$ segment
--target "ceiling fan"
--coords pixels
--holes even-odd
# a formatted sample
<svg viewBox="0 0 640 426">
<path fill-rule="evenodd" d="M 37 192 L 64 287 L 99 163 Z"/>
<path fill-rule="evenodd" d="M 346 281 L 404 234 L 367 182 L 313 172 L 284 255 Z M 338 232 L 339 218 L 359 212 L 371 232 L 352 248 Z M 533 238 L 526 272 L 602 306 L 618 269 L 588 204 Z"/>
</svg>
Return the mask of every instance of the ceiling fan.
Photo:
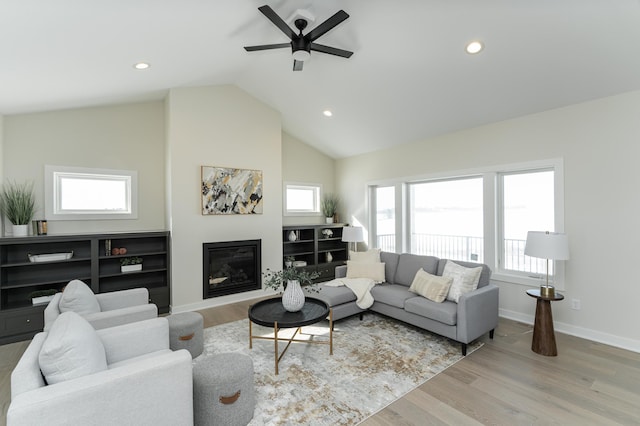
<svg viewBox="0 0 640 426">
<path fill-rule="evenodd" d="M 299 35 L 279 16 L 267 4 L 258 8 L 269 20 L 291 39 L 291 43 L 285 43 L 249 46 L 244 46 L 245 50 L 249 52 L 254 51 L 291 47 L 294 60 L 293 67 L 293 71 L 302 71 L 304 61 L 310 57 L 310 50 L 347 58 L 351 57 L 353 52 L 319 44 L 314 41 L 348 18 L 348 14 L 342 10 L 339 11 L 303 36 L 302 32 L 308 25 L 307 19 L 299 18 L 294 21 L 295 26 L 299 31 Z"/>
</svg>

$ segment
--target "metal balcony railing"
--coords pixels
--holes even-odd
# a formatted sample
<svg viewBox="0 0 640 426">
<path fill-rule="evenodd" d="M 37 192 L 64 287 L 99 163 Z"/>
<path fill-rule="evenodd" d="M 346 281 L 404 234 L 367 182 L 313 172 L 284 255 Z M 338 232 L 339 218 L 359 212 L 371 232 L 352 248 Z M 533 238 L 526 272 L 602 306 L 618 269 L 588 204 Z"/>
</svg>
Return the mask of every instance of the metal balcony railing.
<svg viewBox="0 0 640 426">
<path fill-rule="evenodd" d="M 480 237 L 430 234 L 411 234 L 411 252 L 415 254 L 435 256 L 440 258 L 484 263 L 484 239 Z M 535 274 L 546 274 L 546 260 L 524 256 L 525 240 L 505 239 L 503 257 L 504 269 Z M 377 247 L 384 251 L 395 252 L 395 235 L 391 234 L 377 236 Z M 549 274 L 553 273 L 551 261 L 549 267 Z"/>
</svg>

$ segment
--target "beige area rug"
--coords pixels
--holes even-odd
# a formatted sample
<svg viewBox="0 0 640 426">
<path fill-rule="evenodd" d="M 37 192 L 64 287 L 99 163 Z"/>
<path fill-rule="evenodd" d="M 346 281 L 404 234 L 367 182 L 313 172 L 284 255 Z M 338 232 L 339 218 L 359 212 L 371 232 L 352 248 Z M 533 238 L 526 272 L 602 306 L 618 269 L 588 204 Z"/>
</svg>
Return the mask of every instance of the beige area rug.
<svg viewBox="0 0 640 426">
<path fill-rule="evenodd" d="M 274 373 L 274 346 L 272 341 L 254 339 L 253 349 L 249 349 L 249 332 L 247 319 L 204 329 L 205 351 L 195 361 L 216 353 L 237 352 L 251 356 L 255 368 L 256 406 L 254 417 L 250 425 L 355 425 L 388 405 L 462 358 L 460 344 L 450 340 L 373 313 L 366 313 L 363 322 L 356 316 L 336 322 L 334 329 L 334 354 L 330 357 L 328 345 L 292 343 L 280 363 L 279 376 Z M 328 338 L 328 322 L 302 328 L 304 333 L 320 335 L 316 339 Z M 273 329 L 254 325 L 254 335 L 273 335 Z M 481 347 L 482 343 L 469 344 L 468 354 Z M 281 341 L 280 348 L 285 346 Z"/>
</svg>

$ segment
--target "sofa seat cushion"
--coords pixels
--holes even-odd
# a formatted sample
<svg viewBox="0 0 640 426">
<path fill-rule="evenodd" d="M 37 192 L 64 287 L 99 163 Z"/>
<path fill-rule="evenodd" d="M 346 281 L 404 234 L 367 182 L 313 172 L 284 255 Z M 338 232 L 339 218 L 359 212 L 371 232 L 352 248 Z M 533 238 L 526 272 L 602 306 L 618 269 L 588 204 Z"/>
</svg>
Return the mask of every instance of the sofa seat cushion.
<svg viewBox="0 0 640 426">
<path fill-rule="evenodd" d="M 174 352 L 170 349 L 164 349 L 156 351 L 141 355 L 127 359 L 119 361 L 113 363 L 108 365 L 108 369 L 112 369 L 142 361 L 147 361 L 153 359 L 159 355 Z"/>
<path fill-rule="evenodd" d="M 457 324 L 457 304 L 450 301 L 446 301 L 439 303 L 426 299 L 425 297 L 415 296 L 406 300 L 404 306 L 405 311 L 419 315 L 452 326 Z"/>
<path fill-rule="evenodd" d="M 409 292 L 408 287 L 400 285 L 384 283 L 373 287 L 371 293 L 375 301 L 399 308 L 404 308 L 405 300 L 416 297 L 415 293 Z"/>
<path fill-rule="evenodd" d="M 306 294 L 324 301 L 332 307 L 347 303 L 356 301 L 356 295 L 346 286 L 335 287 L 318 284 L 319 294 L 305 289 Z"/>
</svg>

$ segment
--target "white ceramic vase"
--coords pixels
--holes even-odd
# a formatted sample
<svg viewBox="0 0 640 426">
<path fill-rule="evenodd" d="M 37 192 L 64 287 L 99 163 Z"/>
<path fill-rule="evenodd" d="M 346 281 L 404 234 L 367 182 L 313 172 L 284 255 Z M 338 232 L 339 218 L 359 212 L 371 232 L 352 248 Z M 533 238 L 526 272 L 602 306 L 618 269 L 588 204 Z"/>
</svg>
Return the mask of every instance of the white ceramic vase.
<svg viewBox="0 0 640 426">
<path fill-rule="evenodd" d="M 333 222 L 333 217 L 327 217 L 325 218 L 326 224 L 332 224 Z"/>
<path fill-rule="evenodd" d="M 297 240 L 297 236 L 295 232 L 292 229 L 288 235 L 288 240 L 292 242 Z"/>
<path fill-rule="evenodd" d="M 304 305 L 305 301 L 305 295 L 298 280 L 287 280 L 287 286 L 282 296 L 282 302 L 284 309 L 290 312 L 297 312 L 301 310 Z"/>
<path fill-rule="evenodd" d="M 12 225 L 12 235 L 15 237 L 24 237 L 28 235 L 28 225 Z"/>
</svg>

